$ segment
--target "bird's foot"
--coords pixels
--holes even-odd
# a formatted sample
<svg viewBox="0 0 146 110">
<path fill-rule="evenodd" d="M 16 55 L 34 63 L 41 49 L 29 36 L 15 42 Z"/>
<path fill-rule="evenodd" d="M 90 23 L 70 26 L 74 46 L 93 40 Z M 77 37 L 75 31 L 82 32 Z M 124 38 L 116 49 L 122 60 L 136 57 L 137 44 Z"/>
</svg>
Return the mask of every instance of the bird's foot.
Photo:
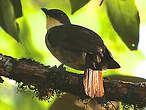
<svg viewBox="0 0 146 110">
<path fill-rule="evenodd" d="M 52 67 L 50 67 L 50 69 L 55 71 L 56 69 L 57 71 L 57 66 L 56 65 Z"/>
<path fill-rule="evenodd" d="M 66 67 L 65 69 L 64 64 L 63 62 L 62 64 L 58 66 L 58 69 L 62 71 L 66 71 Z"/>
<path fill-rule="evenodd" d="M 104 80 L 111 80 L 111 78 L 109 77 L 104 77 Z"/>
</svg>

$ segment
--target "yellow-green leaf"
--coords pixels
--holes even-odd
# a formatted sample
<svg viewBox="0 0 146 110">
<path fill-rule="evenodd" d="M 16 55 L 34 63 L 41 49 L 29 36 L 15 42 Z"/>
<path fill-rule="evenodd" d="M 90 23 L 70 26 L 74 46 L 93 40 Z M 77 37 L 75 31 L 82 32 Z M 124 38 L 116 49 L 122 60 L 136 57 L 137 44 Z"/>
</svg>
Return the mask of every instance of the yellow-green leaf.
<svg viewBox="0 0 146 110">
<path fill-rule="evenodd" d="M 22 9 L 21 0 L 10 0 L 13 6 L 15 14 L 15 17 L 18 18 L 22 16 Z"/>
<path fill-rule="evenodd" d="M 71 8 L 71 12 L 72 14 L 78 10 L 89 2 L 91 0 L 70 0 Z"/>
<path fill-rule="evenodd" d="M 14 38 L 18 41 L 18 36 L 19 28 L 17 23 L 16 22 L 16 18 L 13 6 L 11 2 L 11 0 L 0 0 L 0 26 L 8 33 Z"/>
<path fill-rule="evenodd" d="M 129 49 L 133 50 L 137 49 L 138 44 L 139 40 L 139 21 L 140 23 L 138 11 L 136 7 L 135 2 L 134 0 L 105 0 L 105 4 L 107 8 L 107 12 L 112 25 L 115 30 Z"/>
</svg>

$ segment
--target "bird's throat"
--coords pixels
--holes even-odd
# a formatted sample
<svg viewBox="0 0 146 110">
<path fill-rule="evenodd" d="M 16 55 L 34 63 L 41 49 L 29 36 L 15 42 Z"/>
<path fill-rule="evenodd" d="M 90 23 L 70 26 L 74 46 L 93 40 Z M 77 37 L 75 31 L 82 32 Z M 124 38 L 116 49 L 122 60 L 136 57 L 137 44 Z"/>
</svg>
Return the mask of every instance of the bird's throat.
<svg viewBox="0 0 146 110">
<path fill-rule="evenodd" d="M 47 20 L 46 18 L 47 21 L 46 26 L 47 30 L 56 26 L 64 25 L 62 23 L 55 19 L 51 17 L 47 16 Z"/>
</svg>

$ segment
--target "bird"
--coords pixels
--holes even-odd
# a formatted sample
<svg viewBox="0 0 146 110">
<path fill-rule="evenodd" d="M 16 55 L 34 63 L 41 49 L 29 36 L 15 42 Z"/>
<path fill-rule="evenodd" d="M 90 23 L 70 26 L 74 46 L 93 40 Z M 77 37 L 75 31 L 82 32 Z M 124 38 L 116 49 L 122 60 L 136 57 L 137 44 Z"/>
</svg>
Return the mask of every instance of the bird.
<svg viewBox="0 0 146 110">
<path fill-rule="evenodd" d="M 91 98 L 102 97 L 104 96 L 104 92 L 103 81 L 102 72 L 107 69 L 113 69 L 120 68 L 120 65 L 115 61 L 110 52 L 105 45 L 101 37 L 95 32 L 85 27 L 79 25 L 73 24 L 71 22 L 69 18 L 66 13 L 58 9 L 53 9 L 41 8 L 44 13 L 45 13 L 46 17 L 46 26 L 47 32 L 45 37 L 45 41 L 46 45 L 49 50 L 61 63 L 78 70 L 84 71 L 83 85 L 85 94 Z"/>
</svg>

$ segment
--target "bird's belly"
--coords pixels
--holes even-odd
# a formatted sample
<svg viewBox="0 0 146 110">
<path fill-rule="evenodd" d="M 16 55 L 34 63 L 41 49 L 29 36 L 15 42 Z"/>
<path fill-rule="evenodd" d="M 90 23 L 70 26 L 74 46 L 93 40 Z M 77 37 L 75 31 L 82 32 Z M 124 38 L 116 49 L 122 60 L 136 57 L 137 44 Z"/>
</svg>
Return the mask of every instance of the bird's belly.
<svg viewBox="0 0 146 110">
<path fill-rule="evenodd" d="M 51 53 L 62 63 L 72 68 L 79 70 L 84 70 L 85 58 L 85 53 L 84 52 L 80 52 L 72 51 L 64 49 L 57 47 L 49 47 L 51 46 L 48 47 Z"/>
</svg>

